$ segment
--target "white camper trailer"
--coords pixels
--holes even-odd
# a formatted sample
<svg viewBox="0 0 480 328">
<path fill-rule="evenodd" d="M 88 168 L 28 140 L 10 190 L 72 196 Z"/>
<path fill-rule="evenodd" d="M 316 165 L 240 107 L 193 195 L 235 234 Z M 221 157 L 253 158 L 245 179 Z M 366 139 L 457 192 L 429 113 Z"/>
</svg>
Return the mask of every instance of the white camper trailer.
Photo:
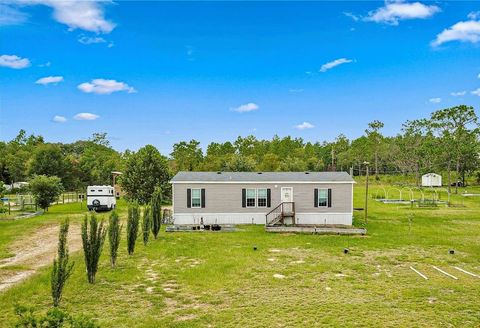
<svg viewBox="0 0 480 328">
<path fill-rule="evenodd" d="M 425 187 L 441 187 L 442 185 L 442 176 L 434 173 L 428 173 L 422 176 L 422 186 Z"/>
<path fill-rule="evenodd" d="M 116 199 L 115 194 L 114 187 L 110 186 L 104 186 L 87 186 L 87 207 L 89 211 L 93 210 L 98 211 L 102 211 L 102 210 L 106 211 L 114 209 L 116 206 Z"/>
</svg>

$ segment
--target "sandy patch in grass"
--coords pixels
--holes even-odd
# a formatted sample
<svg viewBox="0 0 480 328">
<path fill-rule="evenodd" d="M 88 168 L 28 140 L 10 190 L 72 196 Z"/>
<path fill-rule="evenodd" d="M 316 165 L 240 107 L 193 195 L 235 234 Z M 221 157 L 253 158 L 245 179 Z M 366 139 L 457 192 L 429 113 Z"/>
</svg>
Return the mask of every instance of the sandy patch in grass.
<svg viewBox="0 0 480 328">
<path fill-rule="evenodd" d="M 282 251 L 279 249 L 269 249 L 269 252 L 274 253 L 279 253 Z"/>
<path fill-rule="evenodd" d="M 7 269 L 11 267 L 25 267 L 25 269 L 4 270 L 0 270 L 0 291 L 4 290 L 32 275 L 41 267 L 51 264 L 56 254 L 58 241 L 59 225 L 55 224 L 42 227 L 27 235 L 15 241 L 8 250 L 15 256 L 5 259 L 3 259 L 0 268 Z M 81 244 L 80 225 L 71 224 L 69 229 L 68 240 L 69 251 L 74 252 L 82 248 Z"/>
</svg>

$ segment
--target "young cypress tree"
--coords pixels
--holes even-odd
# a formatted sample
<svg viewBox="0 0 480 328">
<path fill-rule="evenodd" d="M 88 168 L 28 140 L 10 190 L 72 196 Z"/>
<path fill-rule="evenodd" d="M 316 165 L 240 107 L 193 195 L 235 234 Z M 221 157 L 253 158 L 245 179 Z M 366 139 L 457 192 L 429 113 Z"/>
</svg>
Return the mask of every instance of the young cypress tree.
<svg viewBox="0 0 480 328">
<path fill-rule="evenodd" d="M 117 212 L 115 211 L 111 213 L 109 219 L 108 234 L 110 249 L 110 256 L 111 264 L 113 268 L 115 267 L 121 235 L 122 225 L 120 225 L 120 220 Z"/>
<path fill-rule="evenodd" d="M 143 240 L 145 247 L 148 243 L 149 238 L 151 227 L 152 229 L 152 220 L 151 207 L 147 204 L 144 209 L 143 216 L 142 228 Z"/>
<path fill-rule="evenodd" d="M 63 289 L 67 279 L 70 277 L 74 264 L 75 263 L 69 263 L 69 255 L 67 242 L 67 238 L 69 227 L 69 222 L 67 218 L 60 226 L 59 238 L 58 243 L 58 249 L 57 258 L 54 259 L 53 264 L 53 268 L 51 276 L 51 291 L 53 302 L 54 307 L 58 307 L 62 296 Z"/>
<path fill-rule="evenodd" d="M 102 250 L 106 235 L 106 229 L 104 225 L 103 221 L 98 222 L 96 217 L 93 213 L 89 221 L 86 215 L 82 225 L 82 239 L 88 282 L 93 284 L 95 281 L 95 276 L 97 272 L 98 268 L 98 264 Z"/>
<path fill-rule="evenodd" d="M 152 219 L 152 231 L 155 239 L 157 239 L 157 237 L 161 227 L 161 213 L 162 209 L 161 205 L 162 201 L 162 191 L 160 187 L 157 187 L 152 195 L 151 201 Z"/>
<path fill-rule="evenodd" d="M 127 233 L 127 243 L 128 251 L 129 255 L 133 254 L 134 252 L 135 245 L 138 234 L 140 215 L 140 210 L 137 201 L 130 203 L 128 210 Z"/>
</svg>

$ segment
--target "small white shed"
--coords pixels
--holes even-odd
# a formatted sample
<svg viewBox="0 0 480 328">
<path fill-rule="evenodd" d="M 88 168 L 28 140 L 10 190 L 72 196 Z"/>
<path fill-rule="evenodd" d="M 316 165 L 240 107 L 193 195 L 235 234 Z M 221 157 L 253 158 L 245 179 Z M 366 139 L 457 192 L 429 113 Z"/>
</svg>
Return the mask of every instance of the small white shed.
<svg viewBox="0 0 480 328">
<path fill-rule="evenodd" d="M 422 176 L 422 186 L 425 187 L 441 187 L 442 185 L 442 176 L 435 173 L 428 173 Z"/>
</svg>

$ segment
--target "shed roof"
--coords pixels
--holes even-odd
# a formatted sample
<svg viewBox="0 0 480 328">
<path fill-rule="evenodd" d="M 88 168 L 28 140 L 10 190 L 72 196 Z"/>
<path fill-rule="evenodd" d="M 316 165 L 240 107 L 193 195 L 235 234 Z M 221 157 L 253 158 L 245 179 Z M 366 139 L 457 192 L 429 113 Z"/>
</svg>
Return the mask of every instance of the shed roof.
<svg viewBox="0 0 480 328">
<path fill-rule="evenodd" d="M 199 182 L 216 182 L 220 183 L 237 182 L 295 182 L 299 183 L 303 182 L 310 183 L 321 182 L 326 183 L 330 182 L 335 183 L 355 183 L 351 176 L 345 172 L 194 172 L 180 171 L 171 180 L 172 183 Z"/>
</svg>

